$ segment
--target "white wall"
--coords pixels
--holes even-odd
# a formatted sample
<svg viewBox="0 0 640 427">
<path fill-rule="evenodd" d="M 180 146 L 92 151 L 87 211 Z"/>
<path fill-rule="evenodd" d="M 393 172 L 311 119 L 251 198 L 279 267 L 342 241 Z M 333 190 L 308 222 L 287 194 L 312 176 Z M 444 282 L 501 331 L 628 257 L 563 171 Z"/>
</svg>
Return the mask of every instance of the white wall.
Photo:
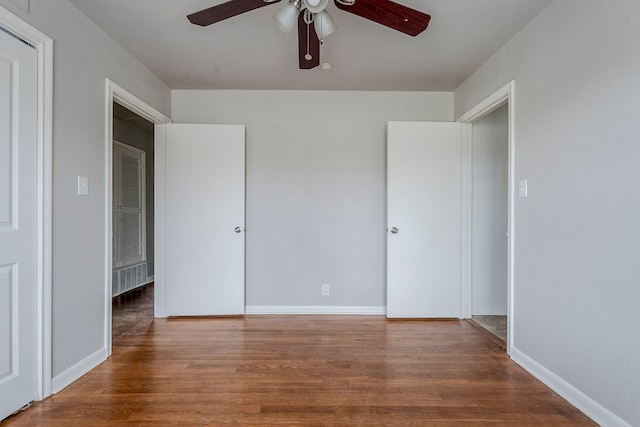
<svg viewBox="0 0 640 427">
<path fill-rule="evenodd" d="M 640 3 L 636 0 L 556 0 L 455 91 L 455 113 L 460 115 L 511 80 L 515 79 L 515 179 L 529 179 L 529 197 L 515 200 L 515 289 L 514 358 L 543 374 L 575 402 L 604 425 L 615 425 L 623 420 L 632 425 L 640 425 L 640 232 L 640 119 Z"/>
<path fill-rule="evenodd" d="M 172 91 L 172 109 L 174 122 L 211 123 L 235 123 L 247 125 L 246 244 L 246 305 L 251 306 L 354 306 L 381 307 L 385 305 L 385 210 L 385 134 L 387 120 L 418 120 L 453 121 L 453 93 L 270 91 Z M 331 284 L 331 296 L 321 296 L 322 283 Z"/>
<path fill-rule="evenodd" d="M 507 315 L 507 255 L 508 207 L 508 114 L 507 104 L 474 122 L 472 126 L 472 178 L 473 182 L 472 205 L 472 315 Z"/>
<path fill-rule="evenodd" d="M 0 4 L 54 39 L 53 173 L 53 375 L 58 378 L 71 378 L 86 360 L 104 351 L 105 293 L 105 161 L 105 78 L 109 78 L 165 114 L 170 114 L 170 91 L 166 86 L 65 0 L 30 0 L 30 14 L 23 12 L 7 0 L 0 0 Z M 89 177 L 89 197 L 76 196 L 78 175 Z"/>
</svg>

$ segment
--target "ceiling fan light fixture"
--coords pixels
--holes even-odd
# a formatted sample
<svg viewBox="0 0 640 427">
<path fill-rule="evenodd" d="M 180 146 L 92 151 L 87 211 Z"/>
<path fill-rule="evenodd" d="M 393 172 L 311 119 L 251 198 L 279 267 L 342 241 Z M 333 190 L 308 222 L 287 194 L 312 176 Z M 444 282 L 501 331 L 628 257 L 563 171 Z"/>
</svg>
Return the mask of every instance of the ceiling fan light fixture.
<svg viewBox="0 0 640 427">
<path fill-rule="evenodd" d="M 282 31 L 291 33 L 297 25 L 298 52 L 299 66 L 300 70 L 308 70 L 320 66 L 320 47 L 323 42 L 323 38 L 333 33 L 336 29 L 335 23 L 331 16 L 324 11 L 328 5 L 329 0 L 287 0 L 285 6 L 278 10 L 273 17 Z M 392 0 L 334 0 L 335 6 L 339 9 L 389 28 L 414 37 L 426 30 L 432 16 L 418 10 L 403 5 Z M 223 2 L 216 5 L 191 14 L 186 16 L 191 23 L 204 27 L 235 16 L 281 1 L 277 0 L 215 0 Z M 329 67 L 328 63 L 323 65 L 325 69 Z"/>
<path fill-rule="evenodd" d="M 328 4 L 328 0 L 303 0 L 303 6 L 311 12 L 315 14 L 317 14 L 321 12 L 326 8 Z"/>
<path fill-rule="evenodd" d="M 314 27 L 317 35 L 321 40 L 334 32 L 337 28 L 335 23 L 333 19 L 329 13 L 325 9 L 319 13 L 314 15 Z"/>
<path fill-rule="evenodd" d="M 277 23 L 280 29 L 284 32 L 288 33 L 292 32 L 296 25 L 301 4 L 301 0 L 290 0 L 290 2 L 281 8 L 277 11 L 273 18 Z"/>
</svg>

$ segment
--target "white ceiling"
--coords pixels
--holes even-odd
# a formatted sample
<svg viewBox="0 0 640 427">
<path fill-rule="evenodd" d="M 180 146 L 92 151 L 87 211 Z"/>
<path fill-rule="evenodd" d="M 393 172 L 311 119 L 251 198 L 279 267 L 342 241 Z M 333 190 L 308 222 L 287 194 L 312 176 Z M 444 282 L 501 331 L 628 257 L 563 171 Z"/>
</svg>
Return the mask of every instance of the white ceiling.
<svg viewBox="0 0 640 427">
<path fill-rule="evenodd" d="M 452 91 L 552 1 L 550 0 L 396 0 L 401 4 L 431 14 L 432 20 L 426 31 L 414 38 L 340 10 L 331 1 L 327 9 L 337 24 L 338 30 L 326 38 L 321 48 L 320 61 L 332 63 L 332 69 L 298 70 L 297 33 L 285 34 L 278 29 L 272 16 L 287 0 L 252 11 L 206 27 L 200 27 L 189 23 L 185 15 L 221 3 L 225 0 L 68 0 L 173 89 L 206 89 L 379 90 Z"/>
</svg>

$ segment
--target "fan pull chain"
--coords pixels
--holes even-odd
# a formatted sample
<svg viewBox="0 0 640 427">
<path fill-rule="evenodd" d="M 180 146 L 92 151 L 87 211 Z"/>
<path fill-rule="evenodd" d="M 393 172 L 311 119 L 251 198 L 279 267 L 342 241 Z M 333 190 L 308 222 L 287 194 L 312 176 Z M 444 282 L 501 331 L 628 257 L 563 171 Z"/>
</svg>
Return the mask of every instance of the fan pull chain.
<svg viewBox="0 0 640 427">
<path fill-rule="evenodd" d="M 313 57 L 310 53 L 310 25 L 313 21 L 313 16 L 309 10 L 305 8 L 304 15 L 304 21 L 307 27 L 307 39 L 306 37 L 307 45 L 307 51 L 305 55 L 305 60 L 309 61 L 313 59 Z"/>
<path fill-rule="evenodd" d="M 310 33 L 309 24 L 307 24 L 307 52 L 305 55 L 305 59 L 309 61 L 313 58 L 311 54 L 310 53 L 310 38 L 309 31 Z"/>
</svg>

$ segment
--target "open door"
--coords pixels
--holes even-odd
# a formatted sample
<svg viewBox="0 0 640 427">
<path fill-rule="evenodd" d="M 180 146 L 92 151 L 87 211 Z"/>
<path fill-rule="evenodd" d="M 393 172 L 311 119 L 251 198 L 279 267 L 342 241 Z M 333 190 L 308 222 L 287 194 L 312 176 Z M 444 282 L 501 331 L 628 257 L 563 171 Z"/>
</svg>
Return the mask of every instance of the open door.
<svg viewBox="0 0 640 427">
<path fill-rule="evenodd" d="M 245 127 L 241 125 L 169 124 L 166 129 L 165 210 L 165 305 L 167 316 L 206 315 L 228 315 L 243 314 L 245 303 L 244 265 L 245 246 L 244 231 L 245 209 Z"/>
<path fill-rule="evenodd" d="M 387 248 L 387 316 L 391 318 L 459 318 L 461 301 L 461 170 L 462 125 L 458 123 L 414 122 L 388 122 L 387 179 L 387 213 L 388 225 Z"/>
</svg>

